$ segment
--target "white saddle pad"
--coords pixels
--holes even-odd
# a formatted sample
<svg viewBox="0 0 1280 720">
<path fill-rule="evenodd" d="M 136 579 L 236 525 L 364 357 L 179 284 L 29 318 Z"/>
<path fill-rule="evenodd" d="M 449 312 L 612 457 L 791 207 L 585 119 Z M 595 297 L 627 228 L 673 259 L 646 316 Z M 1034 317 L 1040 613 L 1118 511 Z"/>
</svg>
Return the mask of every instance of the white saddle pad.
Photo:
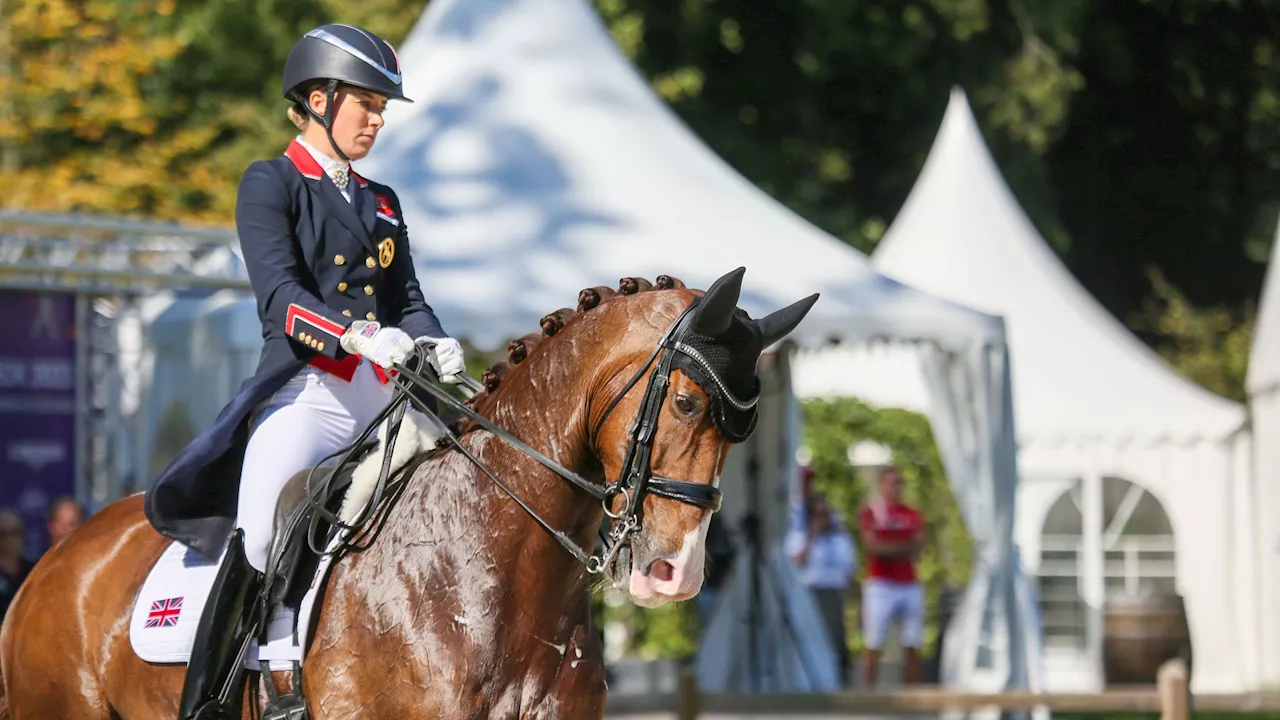
<svg viewBox="0 0 1280 720">
<path fill-rule="evenodd" d="M 187 664 L 199 621 L 222 561 L 222 554 L 214 561 L 176 542 L 171 542 L 148 574 L 134 607 L 130 628 L 130 641 L 135 653 L 145 662 Z M 261 648 L 253 641 L 245 665 L 256 670 L 260 660 L 270 661 L 272 669 L 287 670 L 293 660 L 301 663 L 306 648 L 293 638 L 308 636 L 319 588 L 331 567 L 331 555 L 322 558 L 308 591 L 300 604 L 297 633 L 292 612 L 277 608 L 268 624 L 268 644 Z M 406 414 L 393 451 L 392 472 L 399 470 L 417 453 L 429 449 L 442 434 L 431 419 L 410 410 Z M 345 522 L 356 517 L 371 495 L 381 468 L 384 432 L 387 426 L 384 422 L 378 433 L 378 451 L 363 460 L 354 473 L 352 486 L 348 490 L 340 515 Z"/>
<path fill-rule="evenodd" d="M 174 541 L 166 549 L 149 574 L 135 604 L 130 625 L 130 640 L 134 652 L 145 662 L 164 664 L 186 664 L 189 660 L 200 618 L 222 560 L 211 562 L 198 553 Z M 301 663 L 305 652 L 303 644 L 294 640 L 298 637 L 305 638 L 309 631 L 318 590 L 331 565 L 331 556 L 322 559 L 312 582 L 300 605 L 301 621 L 296 623 L 292 611 L 277 607 L 268 624 L 268 643 L 260 648 L 256 639 L 252 640 L 245 665 L 254 671 L 260 668 L 259 661 L 269 661 L 273 670 L 288 670 L 293 661 Z M 297 634 L 294 626 L 301 626 Z"/>
<path fill-rule="evenodd" d="M 178 543 L 171 543 L 158 560 L 145 581 L 134 608 L 130 628 L 130 640 L 136 654 L 145 661 L 157 663 L 187 663 L 198 623 L 221 562 L 221 556 L 213 563 L 201 554 Z"/>
</svg>

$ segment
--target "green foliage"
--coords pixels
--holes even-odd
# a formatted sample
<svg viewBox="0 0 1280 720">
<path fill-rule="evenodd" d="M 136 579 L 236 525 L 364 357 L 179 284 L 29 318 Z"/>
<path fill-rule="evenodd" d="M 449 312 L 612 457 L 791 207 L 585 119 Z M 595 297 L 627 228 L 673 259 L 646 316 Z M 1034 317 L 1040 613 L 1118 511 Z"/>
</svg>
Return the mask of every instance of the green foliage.
<svg viewBox="0 0 1280 720">
<path fill-rule="evenodd" d="M 1152 299 L 1145 274 L 1153 265 L 1181 292 L 1189 310 L 1218 307 L 1230 317 L 1232 338 L 1244 332 L 1245 303 L 1257 296 L 1280 205 L 1280 47 L 1272 29 L 1280 22 L 1280 1 L 1119 3 L 1102 0 L 803 0 L 785 5 L 754 0 L 592 0 L 621 48 L 678 114 L 730 164 L 794 211 L 866 252 L 875 248 L 919 174 L 952 86 L 966 89 L 1001 170 L 1033 221 L 1090 291 L 1120 318 L 1134 317 Z M 422 0 L 265 0 L 89 0 L 3 0 L 0 4 L 0 169 L 12 182 L 3 204 L 24 209 L 105 212 L 230 224 L 238 178 L 250 161 L 277 153 L 292 134 L 278 84 L 284 57 L 303 30 L 325 21 L 361 24 L 399 44 L 425 8 Z M 1239 366 L 1211 342 L 1194 365 Z M 1186 342 L 1163 323 L 1146 338 L 1167 349 Z"/>
<path fill-rule="evenodd" d="M 906 481 L 906 501 L 921 510 L 926 522 L 927 543 L 917 567 L 926 595 L 926 654 L 936 647 L 939 598 L 945 589 L 966 587 L 972 571 L 972 540 L 965 527 L 940 458 L 926 417 L 899 409 L 876 410 L 852 398 L 833 401 L 811 400 L 804 402 L 804 444 L 811 451 L 816 486 L 827 496 L 832 507 L 855 532 L 857 513 L 868 496 L 868 480 L 847 463 L 847 448 L 866 439 L 889 447 Z M 604 600 L 604 591 L 597 591 L 592 602 L 598 627 L 611 622 L 622 623 L 628 630 L 625 653 L 650 659 L 684 657 L 694 652 L 700 631 L 696 603 L 688 602 L 648 610 L 619 602 L 613 605 Z M 852 650 L 861 649 L 861 630 L 856 620 L 857 602 L 849 604 L 849 643 Z M 860 564 L 865 574 L 865 555 Z"/>
<path fill-rule="evenodd" d="M 612 624 L 618 624 L 626 628 L 626 635 L 620 650 L 623 656 L 649 660 L 686 658 L 696 651 L 701 631 L 695 602 L 672 603 L 655 609 L 641 608 L 626 601 L 618 594 L 598 588 L 593 595 L 593 615 L 597 628 L 605 628 Z"/>
<path fill-rule="evenodd" d="M 239 0 L 146 0 L 71 2 L 67 0 L 5 0 L 0 5 L 0 121 L 0 163 L 17 191 L 4 198 L 9 205 L 34 210 L 99 212 L 230 224 L 239 178 L 249 162 L 278 153 L 296 130 L 286 118 L 279 82 L 284 60 L 292 44 L 311 26 L 335 20 L 368 26 L 395 43 L 404 37 L 423 8 L 419 1 L 377 0 L 355 4 L 326 0 L 272 0 L 264 3 Z"/>
<path fill-rule="evenodd" d="M 1065 0 L 1056 12 L 1035 7 L 1035 15 L 985 0 L 805 1 L 782 7 L 750 0 L 595 0 L 616 39 L 657 90 L 722 157 L 758 185 L 819 226 L 867 251 L 874 247 L 918 175 L 952 85 L 969 87 L 978 109 L 1005 143 L 1009 162 L 1035 166 L 1046 145 L 1059 134 L 1067 118 L 1070 98 L 1083 86 L 1079 75 L 1057 52 L 1058 37 L 1076 38 L 1084 1 Z M 1045 177 L 1023 172 L 1036 186 L 1021 185 L 1036 207 L 1050 207 Z M 1039 212 L 1047 225 L 1053 224 L 1051 213 Z"/>
<path fill-rule="evenodd" d="M 1280 23 L 1280 2 L 1164 2 L 933 0 L 803 0 L 786 6 L 749 0 L 594 0 L 627 54 L 696 133 L 743 175 L 805 218 L 866 252 L 873 251 L 919 174 L 952 86 L 965 88 L 1005 179 L 1038 228 L 1089 290 L 1118 317 L 1130 318 L 1150 300 L 1145 270 L 1155 265 L 1184 293 L 1189 309 L 1220 306 L 1232 319 L 1231 336 L 1243 336 L 1245 303 L 1257 297 L 1280 203 L 1280 51 L 1273 29 Z M 1213 355 L 1212 342 L 1196 365 L 1237 366 L 1236 360 Z M 1181 345 L 1185 340 L 1157 331 L 1145 338 L 1154 344 Z"/>
<path fill-rule="evenodd" d="M 1151 268 L 1149 272 L 1154 296 L 1148 300 L 1144 312 L 1131 323 L 1135 329 L 1152 333 L 1157 339 L 1157 351 L 1171 365 L 1187 378 L 1222 396 L 1241 402 L 1246 400 L 1245 382 L 1255 321 L 1253 303 L 1247 303 L 1241 312 L 1219 306 L 1197 310 L 1187 299 L 1157 268 Z"/>
<path fill-rule="evenodd" d="M 937 614 L 939 597 L 944 589 L 965 587 L 969 582 L 972 566 L 972 540 L 965 527 L 936 447 L 927 418 L 901 409 L 875 409 L 855 399 L 833 400 L 807 400 L 803 407 L 805 431 L 804 442 L 810 453 L 815 485 L 828 497 L 830 504 L 851 529 L 856 528 L 857 514 L 869 496 L 873 479 L 862 474 L 849 464 L 846 453 L 851 446 L 863 441 L 870 441 L 889 447 L 906 483 L 906 502 L 919 510 L 925 518 L 927 542 L 917 566 L 918 575 L 926 589 L 926 653 L 931 652 L 937 639 Z M 860 628 L 850 624 L 850 648 L 857 650 L 861 645 Z M 860 564 L 865 574 L 865 553 Z"/>
</svg>

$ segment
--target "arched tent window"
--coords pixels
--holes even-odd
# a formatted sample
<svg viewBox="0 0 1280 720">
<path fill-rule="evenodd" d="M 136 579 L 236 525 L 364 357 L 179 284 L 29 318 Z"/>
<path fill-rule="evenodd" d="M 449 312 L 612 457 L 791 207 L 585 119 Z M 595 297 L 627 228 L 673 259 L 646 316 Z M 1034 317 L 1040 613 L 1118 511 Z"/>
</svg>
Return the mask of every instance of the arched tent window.
<svg viewBox="0 0 1280 720">
<path fill-rule="evenodd" d="M 1046 515 L 1042 532 L 1038 580 L 1045 649 L 1065 647 L 1084 651 L 1086 642 L 1086 615 L 1081 583 L 1081 561 L 1083 528 L 1082 511 L 1082 489 L 1080 480 L 1076 480 L 1054 503 Z"/>
<path fill-rule="evenodd" d="M 1107 595 L 1122 594 L 1137 596 L 1154 595 L 1171 595 L 1176 593 L 1175 547 L 1172 526 L 1162 506 L 1156 498 L 1140 486 L 1118 478 L 1103 478 L 1104 535 L 1102 545 L 1105 556 L 1105 587 Z"/>
<path fill-rule="evenodd" d="M 1086 568 L 1096 566 L 1101 574 L 1105 595 L 1167 595 L 1176 593 L 1175 549 L 1172 526 L 1162 506 L 1156 498 L 1140 486 L 1120 478 L 1104 477 L 1101 481 L 1101 537 L 1096 539 L 1102 556 L 1096 564 L 1087 562 L 1085 556 L 1083 483 L 1078 479 L 1053 503 L 1045 517 L 1042 532 L 1038 582 L 1046 648 L 1067 648 L 1087 651 L 1087 628 L 1089 608 L 1085 600 Z"/>
</svg>

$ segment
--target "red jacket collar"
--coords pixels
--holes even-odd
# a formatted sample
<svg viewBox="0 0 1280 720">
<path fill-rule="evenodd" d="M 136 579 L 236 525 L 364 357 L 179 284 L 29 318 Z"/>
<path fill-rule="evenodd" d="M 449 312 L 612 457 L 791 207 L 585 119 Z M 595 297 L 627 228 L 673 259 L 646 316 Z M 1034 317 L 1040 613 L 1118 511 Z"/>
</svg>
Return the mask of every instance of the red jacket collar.
<svg viewBox="0 0 1280 720">
<path fill-rule="evenodd" d="M 315 180 L 319 180 L 323 174 L 322 168 L 306 148 L 299 143 L 295 137 L 287 148 L 285 154 L 304 177 Z"/>
<path fill-rule="evenodd" d="M 315 180 L 319 180 L 323 174 L 323 169 L 307 149 L 294 138 L 284 153 L 304 177 Z M 350 169 L 350 174 L 362 188 L 367 187 L 369 181 Z"/>
</svg>

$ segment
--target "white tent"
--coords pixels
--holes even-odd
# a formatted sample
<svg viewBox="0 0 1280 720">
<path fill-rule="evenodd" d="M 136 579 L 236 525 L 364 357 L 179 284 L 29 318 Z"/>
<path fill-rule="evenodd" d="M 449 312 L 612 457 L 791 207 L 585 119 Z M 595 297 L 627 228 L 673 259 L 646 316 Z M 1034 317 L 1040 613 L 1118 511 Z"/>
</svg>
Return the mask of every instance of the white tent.
<svg viewBox="0 0 1280 720">
<path fill-rule="evenodd" d="M 944 675 L 955 685 L 977 689 L 1028 686 L 1022 643 L 1036 644 L 1034 617 L 1014 611 L 1019 573 L 1000 509 L 1012 507 L 1014 467 L 1003 338 L 1002 321 L 931 297 L 874 273 L 861 255 L 800 219 L 734 172 L 680 123 L 621 55 L 602 23 L 585 0 L 436 0 L 399 50 L 412 106 L 396 105 L 372 155 L 358 164 L 357 170 L 396 189 L 403 206 L 424 288 L 448 331 L 488 347 L 531 330 L 544 313 L 573 303 L 579 289 L 631 275 L 673 274 L 699 287 L 738 265 L 748 267 L 741 306 L 758 316 L 818 290 L 822 298 L 792 339 L 809 346 L 834 338 L 855 343 L 877 338 L 923 343 L 928 350 L 949 469 L 974 530 L 984 542 L 982 563 L 956 629 Z M 742 679 L 731 666 L 747 653 L 741 622 L 714 624 L 704 641 L 698 670 L 711 689 L 729 689 Z M 758 433 L 753 442 L 778 444 L 760 471 L 775 500 L 792 481 L 795 432 L 780 420 L 769 424 L 777 438 Z M 760 507 L 768 540 L 776 546 L 785 523 L 785 503 L 769 502 Z M 796 604 L 775 603 L 765 614 L 786 606 L 807 650 L 823 644 Z M 794 667 L 786 636 L 776 635 L 758 647 Z M 780 678 L 778 689 L 829 687 L 829 677 Z M 756 617 L 761 633 L 779 633 L 778 615 Z M 790 568 L 783 562 L 772 567 L 784 587 L 796 586 Z M 791 392 L 785 362 L 779 362 L 774 381 L 784 394 Z M 745 493 L 726 478 L 727 498 Z M 743 448 L 737 456 L 766 454 Z"/>
<path fill-rule="evenodd" d="M 1040 576 L 1045 622 L 1047 680 L 1051 687 L 1095 687 L 1101 680 L 1105 607 L 1112 590 L 1180 592 L 1184 596 L 1194 648 L 1193 684 L 1198 692 L 1235 691 L 1254 683 L 1252 603 L 1239 589 L 1241 567 L 1229 562 L 1246 536 L 1239 526 L 1249 475 L 1243 408 L 1178 376 L 1082 289 L 1048 247 L 1018 205 L 991 158 L 962 91 L 955 91 L 920 177 L 873 258 L 876 269 L 914 287 L 1006 319 L 1012 357 L 1020 478 L 1016 536 L 1028 563 Z M 865 370 L 886 358 L 865 352 L 837 357 L 812 357 L 797 363 L 797 377 L 826 369 L 803 393 L 824 394 L 836 388 L 853 395 L 863 394 Z M 919 404 L 919 390 L 906 381 L 899 388 L 875 387 L 874 399 L 889 406 Z"/>
<path fill-rule="evenodd" d="M 1243 550 L 1256 571 L 1249 575 L 1256 582 L 1259 677 L 1260 685 L 1280 685 L 1280 619 L 1273 610 L 1280 605 L 1280 444 L 1274 441 L 1280 434 L 1280 268 L 1276 252 L 1280 247 L 1280 227 L 1278 227 L 1262 295 L 1248 368 L 1247 384 L 1253 436 L 1260 439 L 1255 444 L 1255 469 L 1252 492 L 1247 494 L 1253 512 L 1243 520 L 1251 526 L 1255 542 Z"/>
<path fill-rule="evenodd" d="M 412 105 L 394 105 L 372 155 L 357 164 L 357 170 L 398 190 L 428 297 L 448 332 L 463 327 L 472 342 L 491 347 L 536 328 L 538 317 L 573 302 L 580 289 L 631 275 L 673 274 L 700 288 L 741 264 L 748 268 L 742 307 L 754 315 L 779 308 L 815 291 L 823 296 L 799 331 L 807 339 L 879 335 L 967 341 L 975 336 L 998 337 L 998 322 L 906 288 L 873 272 L 861 256 L 785 209 L 726 166 L 665 107 L 623 57 L 593 10 L 582 0 L 445 0 L 433 3 L 398 52 Z"/>
</svg>

